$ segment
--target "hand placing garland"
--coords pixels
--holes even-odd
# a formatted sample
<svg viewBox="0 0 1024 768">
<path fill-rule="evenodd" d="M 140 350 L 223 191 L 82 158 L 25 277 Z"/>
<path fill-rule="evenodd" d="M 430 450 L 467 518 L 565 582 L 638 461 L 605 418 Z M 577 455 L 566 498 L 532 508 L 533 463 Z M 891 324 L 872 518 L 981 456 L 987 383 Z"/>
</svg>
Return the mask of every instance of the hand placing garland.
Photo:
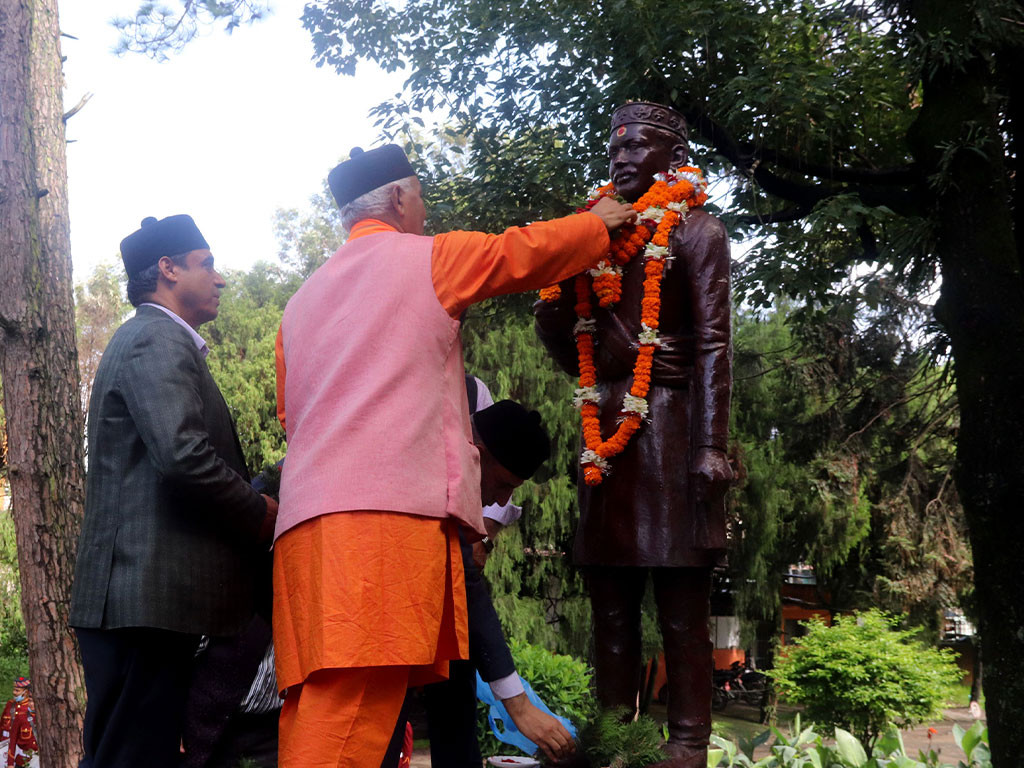
<svg viewBox="0 0 1024 768">
<path fill-rule="evenodd" d="M 669 254 L 671 233 L 691 208 L 702 206 L 707 200 L 707 183 L 698 167 L 682 167 L 654 177 L 656 182 L 632 205 L 639 215 L 637 225 L 623 225 L 610 245 L 608 256 L 592 269 L 575 277 L 576 313 L 579 318 L 574 329 L 579 362 L 579 386 L 575 391 L 574 403 L 581 413 L 585 449 L 581 456 L 585 482 L 593 486 L 599 485 L 604 474 L 610 471 L 609 459 L 622 452 L 647 415 L 654 349 L 659 345 L 658 334 L 661 300 L 660 295 L 661 281 Z M 596 324 L 591 297 L 596 296 L 600 307 L 609 308 L 621 300 L 623 267 L 631 261 L 643 249 L 645 279 L 641 308 L 641 330 L 638 336 L 639 347 L 630 392 L 624 396 L 621 411 L 622 418 L 615 433 L 605 441 L 600 432 L 600 401 L 594 357 Z M 610 184 L 595 189 L 582 211 L 588 210 L 604 197 L 615 195 L 614 185 Z M 551 303 L 561 297 L 558 285 L 541 290 L 541 299 Z"/>
</svg>

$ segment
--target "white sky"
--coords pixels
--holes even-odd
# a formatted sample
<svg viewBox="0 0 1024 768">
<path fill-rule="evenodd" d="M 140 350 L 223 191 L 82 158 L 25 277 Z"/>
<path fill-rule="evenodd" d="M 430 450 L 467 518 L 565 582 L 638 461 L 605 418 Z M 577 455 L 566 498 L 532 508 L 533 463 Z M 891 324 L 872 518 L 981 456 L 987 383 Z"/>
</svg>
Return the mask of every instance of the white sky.
<svg viewBox="0 0 1024 768">
<path fill-rule="evenodd" d="M 274 0 L 274 16 L 229 34 L 213 29 L 161 64 L 137 54 L 112 55 L 118 32 L 108 24 L 114 15 L 132 15 L 139 0 L 60 0 L 61 30 L 79 39 L 62 39 L 66 80 L 64 102 L 68 110 L 88 91 L 95 96 L 68 124 L 68 164 L 72 251 L 76 281 L 83 281 L 97 262 L 117 257 L 120 240 L 138 227 L 143 217 L 191 213 L 209 243 L 221 268 L 247 268 L 258 260 L 276 260 L 277 249 L 272 226 L 276 208 L 304 207 L 335 163 L 355 145 L 368 147 L 377 143 L 377 132 L 367 110 L 400 89 L 402 75 L 390 76 L 364 65 L 353 79 L 313 65 L 311 37 L 300 25 L 303 0 Z"/>
</svg>

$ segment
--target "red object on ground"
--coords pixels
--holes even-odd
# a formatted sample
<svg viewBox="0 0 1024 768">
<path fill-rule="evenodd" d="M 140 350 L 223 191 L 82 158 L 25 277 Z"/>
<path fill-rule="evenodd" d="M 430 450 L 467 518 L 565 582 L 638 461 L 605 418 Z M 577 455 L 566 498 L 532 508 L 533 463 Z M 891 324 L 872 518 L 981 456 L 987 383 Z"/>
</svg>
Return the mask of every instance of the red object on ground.
<svg viewBox="0 0 1024 768">
<path fill-rule="evenodd" d="M 402 748 L 398 765 L 398 768 L 410 768 L 414 741 L 413 734 L 413 730 L 411 722 L 407 721 L 406 724 Z"/>
</svg>

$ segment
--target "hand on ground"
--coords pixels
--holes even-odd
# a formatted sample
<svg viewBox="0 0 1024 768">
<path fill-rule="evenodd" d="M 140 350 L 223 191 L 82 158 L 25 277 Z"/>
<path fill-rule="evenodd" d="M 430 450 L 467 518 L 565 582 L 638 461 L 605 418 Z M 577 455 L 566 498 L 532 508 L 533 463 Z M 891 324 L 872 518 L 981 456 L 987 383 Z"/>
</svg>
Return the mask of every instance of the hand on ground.
<svg viewBox="0 0 1024 768">
<path fill-rule="evenodd" d="M 549 760 L 557 761 L 566 758 L 575 752 L 575 742 L 560 721 L 540 710 L 529 701 L 525 693 L 502 701 L 505 707 L 516 726 L 524 736 L 538 745 Z"/>
</svg>

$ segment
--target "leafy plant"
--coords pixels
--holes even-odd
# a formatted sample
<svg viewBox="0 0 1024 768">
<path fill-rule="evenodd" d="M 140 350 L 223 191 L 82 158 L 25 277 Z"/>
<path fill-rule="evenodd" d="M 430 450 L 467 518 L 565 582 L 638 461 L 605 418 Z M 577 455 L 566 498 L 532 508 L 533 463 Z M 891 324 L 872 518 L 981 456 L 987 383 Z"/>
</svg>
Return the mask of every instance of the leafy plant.
<svg viewBox="0 0 1024 768">
<path fill-rule="evenodd" d="M 902 729 L 938 716 L 960 674 L 951 651 L 930 648 L 915 640 L 916 630 L 899 630 L 896 618 L 874 609 L 852 615 L 839 617 L 831 627 L 820 620 L 806 621 L 807 635 L 797 640 L 777 662 L 773 675 L 783 698 L 803 705 L 809 718 L 816 722 L 853 732 L 868 755 L 890 722 Z"/>
<path fill-rule="evenodd" d="M 786 734 L 774 728 L 761 734 L 755 741 L 761 745 L 774 735 L 769 754 L 754 761 L 752 745 L 740 745 L 712 734 L 708 758 L 708 768 L 991 768 L 992 764 L 989 754 L 987 729 L 979 720 L 967 732 L 955 725 L 953 730 L 956 741 L 964 752 L 967 762 L 959 761 L 956 766 L 939 763 L 937 752 L 921 753 L 918 760 L 908 756 L 899 731 L 892 723 L 888 725 L 885 735 L 879 739 L 870 754 L 854 735 L 840 728 L 834 729 L 834 745 L 827 745 L 822 735 L 811 726 L 801 729 L 798 716 L 790 733 Z"/>
<path fill-rule="evenodd" d="M 595 714 L 592 720 L 580 731 L 579 742 L 591 765 L 615 768 L 640 768 L 665 759 L 660 747 L 665 741 L 661 725 L 647 716 L 641 716 L 635 720 L 622 721 L 622 710 L 605 710 Z"/>
</svg>

